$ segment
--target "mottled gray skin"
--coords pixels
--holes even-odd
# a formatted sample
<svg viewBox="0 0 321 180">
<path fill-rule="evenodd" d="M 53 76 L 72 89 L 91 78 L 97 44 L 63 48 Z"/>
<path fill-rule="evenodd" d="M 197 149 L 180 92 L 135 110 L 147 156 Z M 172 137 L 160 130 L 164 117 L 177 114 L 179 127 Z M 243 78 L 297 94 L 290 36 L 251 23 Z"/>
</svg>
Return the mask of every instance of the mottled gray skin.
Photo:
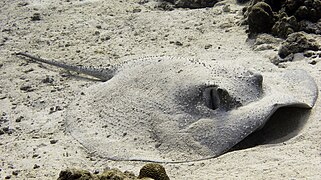
<svg viewBox="0 0 321 180">
<path fill-rule="evenodd" d="M 215 157 L 225 152 L 250 134 L 263 126 L 271 115 L 280 107 L 291 106 L 310 108 L 314 105 L 317 95 L 317 88 L 312 78 L 304 70 L 295 70 L 276 73 L 268 73 L 258 74 L 236 65 L 235 61 L 202 61 L 189 59 L 169 57 L 148 57 L 130 61 L 119 66 L 114 71 L 103 71 L 111 73 L 102 77 L 113 77 L 107 81 L 93 86 L 84 91 L 85 95 L 80 97 L 73 102 L 66 111 L 66 124 L 68 132 L 85 147 L 91 152 L 101 157 L 116 160 L 137 160 L 163 162 L 185 162 Z"/>
</svg>

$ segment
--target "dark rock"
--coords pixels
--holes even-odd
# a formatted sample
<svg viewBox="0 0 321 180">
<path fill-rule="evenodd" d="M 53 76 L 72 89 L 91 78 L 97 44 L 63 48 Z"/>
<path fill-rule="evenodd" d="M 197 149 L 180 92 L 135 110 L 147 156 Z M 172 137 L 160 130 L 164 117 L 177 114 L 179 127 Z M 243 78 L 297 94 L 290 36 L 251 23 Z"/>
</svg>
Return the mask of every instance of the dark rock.
<svg viewBox="0 0 321 180">
<path fill-rule="evenodd" d="M 107 41 L 111 39 L 111 36 L 107 34 L 103 34 L 100 36 L 100 40 L 103 41 Z M 79 50 L 79 52 L 80 52 L 80 51 Z"/>
<path fill-rule="evenodd" d="M 12 175 L 17 176 L 18 175 L 20 171 L 18 170 L 14 170 L 12 173 Z"/>
<path fill-rule="evenodd" d="M 34 70 L 35 69 L 31 68 L 22 72 L 27 73 L 34 71 Z"/>
<path fill-rule="evenodd" d="M 53 83 L 54 81 L 55 80 L 51 77 L 47 76 L 46 78 L 42 80 L 42 83 Z"/>
<path fill-rule="evenodd" d="M 274 46 L 270 44 L 262 44 L 260 45 L 254 46 L 254 51 L 263 51 L 267 50 L 276 49 L 275 46 Z"/>
<path fill-rule="evenodd" d="M 87 180 L 93 179 L 93 178 L 92 174 L 88 171 L 84 170 L 71 169 L 68 169 L 61 171 L 59 174 L 58 180 L 74 180 L 78 179 Z"/>
<path fill-rule="evenodd" d="M 174 41 L 176 42 L 172 41 L 171 40 L 170 44 L 174 44 L 178 46 L 182 46 L 183 44 L 179 41 Z"/>
<path fill-rule="evenodd" d="M 211 44 L 207 44 L 207 46 L 206 44 L 204 48 L 207 49 L 211 48 L 213 46 Z"/>
<path fill-rule="evenodd" d="M 285 0 L 253 0 L 251 4 L 252 6 L 256 4 L 256 3 L 263 2 L 267 4 L 271 7 L 273 11 L 279 11 L 282 7 L 282 5 L 287 1 Z"/>
<path fill-rule="evenodd" d="M 24 91 L 29 92 L 33 91 L 35 89 L 31 89 L 33 88 L 29 85 L 24 85 L 20 87 L 20 90 Z"/>
<path fill-rule="evenodd" d="M 295 14 L 295 18 L 296 17 L 300 20 L 304 19 L 308 19 L 309 17 L 308 18 L 309 14 L 309 11 L 307 7 L 305 6 L 301 6 L 296 10 Z"/>
<path fill-rule="evenodd" d="M 17 122 L 21 122 L 21 121 L 24 117 L 23 116 L 19 116 L 15 121 Z"/>
<path fill-rule="evenodd" d="M 32 21 L 37 21 L 41 20 L 41 16 L 40 13 L 34 13 L 32 17 L 31 18 Z"/>
<path fill-rule="evenodd" d="M 59 106 L 56 106 L 56 111 L 60 111 L 64 109 L 63 108 Z"/>
<path fill-rule="evenodd" d="M 275 37 L 269 34 L 264 33 L 262 34 L 257 35 L 255 41 L 254 45 L 255 45 L 258 46 L 256 45 L 269 44 L 277 44 L 281 42 L 282 41 L 278 38 L 275 38 Z"/>
<path fill-rule="evenodd" d="M 141 9 L 137 8 L 135 8 L 135 10 L 134 8 L 132 12 L 134 13 L 138 13 L 142 11 Z"/>
<path fill-rule="evenodd" d="M 36 158 L 39 157 L 39 154 L 34 154 L 33 153 L 32 158 Z"/>
<path fill-rule="evenodd" d="M 227 13 L 231 12 L 231 10 L 230 5 L 225 5 L 225 7 L 224 5 L 222 9 L 223 11 L 223 12 Z"/>
<path fill-rule="evenodd" d="M 169 178 L 166 173 L 165 169 L 162 165 L 155 163 L 149 163 L 145 165 L 140 169 L 140 170 L 138 178 L 150 178 L 160 180 L 169 180 Z"/>
<path fill-rule="evenodd" d="M 97 36 L 101 34 L 100 33 L 99 31 L 95 31 L 94 34 L 95 35 Z M 70 46 L 69 44 L 68 46 Z M 67 45 L 66 46 L 67 48 Z"/>
<path fill-rule="evenodd" d="M 317 22 L 321 17 L 321 0 L 287 0 L 285 4 L 284 3 L 284 8 L 285 12 L 289 15 L 295 15 L 298 20 L 308 20 L 312 22 Z"/>
<path fill-rule="evenodd" d="M 50 114 L 54 113 L 55 112 L 63 110 L 60 106 L 54 106 L 56 107 L 51 107 L 49 113 Z"/>
<path fill-rule="evenodd" d="M 298 24 L 300 31 L 303 31 L 309 33 L 320 34 L 321 36 L 321 21 L 320 21 L 316 23 L 312 23 L 311 21 L 303 20 L 298 23 Z"/>
<path fill-rule="evenodd" d="M 271 31 L 274 36 L 282 38 L 286 38 L 288 35 L 298 31 L 299 26 L 297 21 L 295 17 L 294 16 L 288 17 L 287 16 L 285 13 L 282 13 L 280 16 L 282 17 L 276 22 L 272 28 L 272 31 Z"/>
<path fill-rule="evenodd" d="M 20 2 L 16 5 L 18 5 L 18 7 L 21 7 L 26 6 L 30 3 L 26 2 Z"/>
<path fill-rule="evenodd" d="M 36 169 L 40 167 L 39 165 L 35 164 L 34 163 L 33 169 Z"/>
<path fill-rule="evenodd" d="M 13 133 L 13 129 L 12 129 L 8 127 L 4 127 L 3 129 L 2 127 L 2 130 L 4 133 L 11 134 Z"/>
<path fill-rule="evenodd" d="M 5 95 L 1 95 L 0 98 L 0 100 L 5 99 L 8 97 Z M 1 122 L 1 118 L 0 120 Z"/>
<path fill-rule="evenodd" d="M 120 180 L 123 179 L 136 179 L 135 175 L 133 173 L 126 171 L 124 173 L 119 170 L 120 169 L 112 168 L 114 169 L 109 169 L 104 171 L 101 175 L 98 175 L 98 178 L 101 179 L 116 179 L 114 180 L 118 179 Z"/>
<path fill-rule="evenodd" d="M 7 115 L 7 113 L 5 112 L 3 112 L 0 118 L 0 123 L 3 123 L 8 122 Z"/>
<path fill-rule="evenodd" d="M 50 140 L 50 144 L 56 144 L 58 141 L 59 140 Z"/>
<path fill-rule="evenodd" d="M 286 56 L 286 57 L 281 60 L 281 62 L 286 62 L 293 61 L 294 57 L 294 54 L 292 53 Z"/>
<path fill-rule="evenodd" d="M 55 107 L 51 107 L 49 113 L 50 114 L 54 113 L 55 111 L 56 113 Z"/>
<path fill-rule="evenodd" d="M 297 0 L 288 0 L 286 6 L 285 4 L 285 9 L 288 14 L 294 14 L 296 10 L 301 6 L 299 5 L 303 3 L 302 0 L 299 0 L 301 2 L 296 2 Z"/>
<path fill-rule="evenodd" d="M 309 64 L 314 65 L 318 64 L 317 63 L 317 62 L 318 61 L 313 60 L 309 61 Z"/>
<path fill-rule="evenodd" d="M 158 3 L 155 7 L 157 9 L 159 9 L 165 11 L 170 11 L 174 10 L 174 5 L 166 2 L 162 2 Z"/>
<path fill-rule="evenodd" d="M 316 52 L 312 51 L 308 50 L 310 51 L 305 51 L 303 55 L 306 57 L 310 57 L 316 54 L 314 53 Z"/>
<path fill-rule="evenodd" d="M 282 59 L 277 55 L 275 56 L 270 58 L 270 62 L 273 63 L 273 64 L 278 66 L 281 62 L 282 64 Z"/>
<path fill-rule="evenodd" d="M 253 6 L 249 8 L 248 20 L 249 29 L 250 33 L 255 33 L 270 32 L 272 27 L 274 24 L 274 16 L 271 7 L 267 4 L 263 2 L 258 2 L 260 3 L 257 3 Z"/>
<path fill-rule="evenodd" d="M 313 55 L 314 56 L 310 57 L 314 59 L 318 57 L 317 55 Z"/>
<path fill-rule="evenodd" d="M 199 8 L 212 7 L 218 2 L 223 0 L 164 0 L 173 4 L 174 4 L 175 7 L 180 8 Z"/>
<path fill-rule="evenodd" d="M 271 33 L 275 36 L 280 37 L 285 39 L 290 34 L 294 32 L 304 31 L 310 33 L 321 34 L 321 0 L 253 0 L 250 6 L 244 9 L 244 15 L 246 19 L 243 21 L 249 25 L 249 33 L 259 33 L 264 32 Z M 272 14 L 274 15 L 272 19 Z"/>
<path fill-rule="evenodd" d="M 319 46 L 314 39 L 307 39 L 307 38 L 303 33 L 299 32 L 298 33 L 294 33 L 290 35 L 289 36 L 286 40 L 287 41 L 283 42 L 280 48 L 278 53 L 281 58 L 284 58 L 292 53 L 294 54 L 295 53 L 303 52 L 307 50 L 311 50 L 316 51 L 320 48 Z"/>
<path fill-rule="evenodd" d="M 59 180 L 77 180 L 75 179 L 82 180 L 99 180 L 97 179 L 104 180 L 122 180 L 129 179 L 127 180 L 134 179 L 132 180 L 137 179 L 135 175 L 132 173 L 127 171 L 123 172 L 115 168 L 111 169 L 108 169 L 104 170 L 101 174 L 97 174 L 99 173 L 99 171 L 95 171 L 95 173 L 93 174 L 86 170 L 69 168 L 60 172 L 58 179 Z"/>
<path fill-rule="evenodd" d="M 285 2 L 287 1 L 285 0 L 264 0 L 266 3 L 270 5 L 273 11 L 275 11 L 275 12 L 280 10 Z"/>
<path fill-rule="evenodd" d="M 251 0 L 237 0 L 237 3 L 242 4 L 250 1 Z"/>
</svg>

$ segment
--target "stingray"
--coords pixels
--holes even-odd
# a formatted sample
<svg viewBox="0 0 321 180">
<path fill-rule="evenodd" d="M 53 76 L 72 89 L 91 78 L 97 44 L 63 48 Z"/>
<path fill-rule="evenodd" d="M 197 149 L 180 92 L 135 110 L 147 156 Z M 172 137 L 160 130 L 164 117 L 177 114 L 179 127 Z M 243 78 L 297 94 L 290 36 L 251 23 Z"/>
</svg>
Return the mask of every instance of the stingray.
<svg viewBox="0 0 321 180">
<path fill-rule="evenodd" d="M 65 111 L 65 124 L 67 132 L 72 136 L 90 152 L 102 158 L 115 160 L 170 162 L 188 162 L 216 157 L 226 152 L 252 133 L 262 128 L 273 114 L 281 107 L 294 107 L 308 109 L 313 107 L 318 94 L 317 87 L 312 77 L 305 70 L 280 70 L 273 72 L 255 72 L 243 66 L 238 66 L 236 61 L 226 61 L 198 60 L 166 56 L 138 58 L 104 69 L 99 69 L 69 65 L 55 61 L 41 59 L 25 53 L 17 53 L 35 60 L 96 77 L 104 82 L 97 83 L 86 89 L 81 90 L 82 94 L 78 96 L 68 107 Z"/>
</svg>

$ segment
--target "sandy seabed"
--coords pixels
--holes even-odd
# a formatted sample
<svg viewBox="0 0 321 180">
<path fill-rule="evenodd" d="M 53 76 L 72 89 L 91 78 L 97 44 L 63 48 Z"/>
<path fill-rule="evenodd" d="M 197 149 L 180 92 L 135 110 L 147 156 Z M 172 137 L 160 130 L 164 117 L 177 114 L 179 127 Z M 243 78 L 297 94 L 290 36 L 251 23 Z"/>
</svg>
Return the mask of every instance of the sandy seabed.
<svg viewBox="0 0 321 180">
<path fill-rule="evenodd" d="M 165 11 L 155 8 L 155 2 L 144 3 L 140 0 L 117 1 L 105 0 L 60 0 L 56 1 L 44 0 L 1 0 L 0 5 L 0 76 L 0 124 L 4 134 L 0 135 L 0 178 L 23 179 L 56 179 L 60 171 L 68 167 L 84 168 L 93 171 L 113 167 L 138 173 L 144 162 L 121 162 L 105 160 L 89 155 L 84 148 L 63 130 L 64 111 L 68 105 L 82 89 L 99 82 L 73 76 L 69 77 L 65 72 L 49 66 L 41 66 L 35 63 L 29 63 L 13 55 L 14 52 L 25 51 L 46 58 L 76 64 L 98 66 L 109 64 L 117 64 L 133 57 L 156 55 L 182 56 L 189 58 L 201 58 L 221 61 L 234 60 L 257 70 L 266 70 L 277 68 L 269 60 L 277 54 L 278 44 L 272 44 L 276 47 L 262 51 L 253 51 L 243 26 L 238 25 L 242 17 L 241 11 L 242 7 L 232 0 L 222 1 L 213 8 L 195 9 L 176 9 L 172 11 Z M 164 164 L 170 179 L 321 179 L 321 112 L 320 99 L 318 99 L 307 121 L 298 135 L 283 143 L 261 145 L 251 148 L 227 153 L 217 158 L 201 161 L 178 164 Z M 315 59 L 317 63 L 313 65 L 308 63 L 309 59 L 299 55 L 296 61 L 282 64 L 287 69 L 303 69 L 310 73 L 321 88 L 321 67 L 320 58 Z"/>
</svg>

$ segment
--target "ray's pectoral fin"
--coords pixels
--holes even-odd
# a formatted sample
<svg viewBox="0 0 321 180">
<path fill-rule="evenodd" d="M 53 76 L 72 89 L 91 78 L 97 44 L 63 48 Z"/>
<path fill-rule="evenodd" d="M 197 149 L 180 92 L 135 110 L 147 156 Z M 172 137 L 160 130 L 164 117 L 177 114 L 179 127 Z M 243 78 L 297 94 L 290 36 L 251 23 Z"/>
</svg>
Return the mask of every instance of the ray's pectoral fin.
<svg viewBox="0 0 321 180">
<path fill-rule="evenodd" d="M 116 73 L 117 69 L 114 67 L 102 68 L 98 68 L 82 66 L 71 65 L 60 62 L 53 60 L 48 60 L 37 57 L 34 56 L 23 52 L 18 52 L 20 53 L 15 53 L 15 55 L 22 56 L 29 58 L 34 61 L 51 65 L 61 68 L 66 69 L 64 70 L 72 71 L 84 74 L 97 78 L 102 81 L 107 81 L 113 77 Z"/>
<path fill-rule="evenodd" d="M 318 89 L 316 84 L 312 77 L 304 70 L 288 70 L 279 76 L 274 78 L 270 77 L 266 83 L 270 86 L 270 91 L 268 91 L 266 96 L 268 96 L 272 99 L 275 99 L 276 104 L 275 102 L 274 106 L 279 107 L 289 106 L 293 107 L 312 108 L 314 105 L 318 96 Z"/>
<path fill-rule="evenodd" d="M 277 127 L 270 124 L 279 121 L 297 121 L 292 123 L 286 122 L 277 122 L 279 124 L 289 125 L 295 123 L 301 126 L 305 119 L 296 119 L 291 116 L 286 116 L 285 114 L 290 114 L 285 111 L 293 112 L 295 107 L 299 110 L 304 110 L 299 112 L 301 118 L 308 118 L 308 116 L 301 113 L 309 113 L 305 109 L 313 108 L 318 95 L 317 87 L 312 77 L 302 70 L 290 70 L 283 73 L 277 74 L 278 73 L 265 74 L 263 83 L 264 89 L 264 93 L 258 100 L 230 110 L 231 111 L 220 111 L 217 117 L 200 119 L 189 126 L 187 130 L 192 135 L 195 140 L 211 151 L 213 157 L 220 155 L 229 150 L 251 134 L 264 128 L 268 121 L 272 118 L 278 120 L 269 122 L 269 127 Z M 227 94 L 223 92 L 220 93 L 213 90 L 214 102 L 219 102 L 211 106 L 218 107 L 222 98 L 227 96 Z M 281 127 L 286 129 L 291 128 L 293 129 L 289 133 L 298 129 L 297 127 Z M 276 132 L 274 131 L 266 130 L 263 132 Z M 233 149 L 243 149 L 238 146 Z M 255 134 L 255 140 L 259 134 Z M 287 134 L 283 134 L 282 136 L 287 136 Z"/>
<path fill-rule="evenodd" d="M 237 145 L 233 145 L 232 150 L 237 150 L 252 147 L 260 144 L 281 143 L 297 135 L 307 121 L 310 113 L 309 109 L 313 107 L 318 96 L 318 90 L 315 82 L 311 76 L 309 76 L 307 72 L 302 70 L 289 70 L 279 76 L 274 78 L 268 76 L 266 83 L 270 86 L 262 100 L 262 106 L 252 113 L 257 114 L 257 115 L 250 119 L 248 125 L 243 126 L 239 126 L 239 134 L 246 132 L 245 138 L 239 138 L 235 137 Z M 257 102 L 255 106 L 259 106 Z"/>
</svg>

